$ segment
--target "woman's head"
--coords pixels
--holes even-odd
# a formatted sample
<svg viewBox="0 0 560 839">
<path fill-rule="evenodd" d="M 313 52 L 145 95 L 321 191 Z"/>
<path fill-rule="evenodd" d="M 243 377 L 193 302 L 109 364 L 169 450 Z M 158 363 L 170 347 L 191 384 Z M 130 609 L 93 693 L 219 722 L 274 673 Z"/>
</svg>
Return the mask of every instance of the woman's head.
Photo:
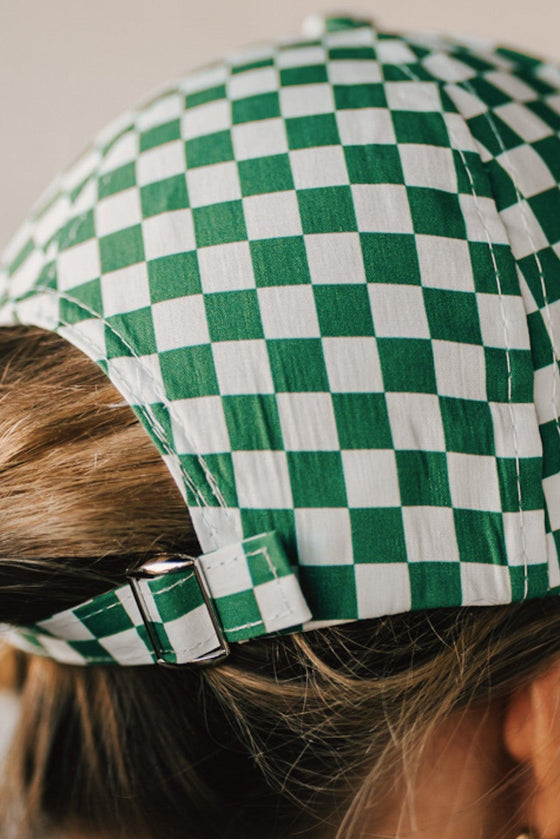
<svg viewBox="0 0 560 839">
<path fill-rule="evenodd" d="M 304 828 L 319 839 L 358 836 L 367 811 L 370 830 L 398 832 L 390 814 L 423 777 L 434 753 L 446 773 L 441 738 L 452 744 L 493 742 L 481 796 L 496 788 L 496 800 L 520 788 L 518 768 L 532 769 L 530 748 L 512 733 L 541 730 L 543 704 L 527 685 L 549 685 L 556 653 L 558 425 L 554 316 L 558 270 L 558 68 L 510 50 L 456 40 L 384 34 L 365 21 L 328 18 L 321 32 L 270 47 L 251 49 L 185 78 L 107 129 L 50 192 L 8 252 L 2 313 L 4 475 L 3 622 L 22 625 L 12 637 L 20 646 L 80 667 L 76 670 L 34 659 L 26 663 L 18 800 L 60 829 L 64 821 L 106 830 L 168 835 L 188 822 L 193 835 L 284 835 Z M 140 584 L 134 600 L 125 571 L 160 552 L 196 555 L 209 589 L 206 603 L 190 571 Z M 211 650 L 212 611 L 231 647 L 229 658 L 210 670 L 114 667 L 194 658 Z M 535 726 L 520 726 L 519 708 L 535 710 Z M 400 832 L 428 816 L 412 809 Z M 117 796 L 104 798 L 105 764 Z M 512 825 L 526 814 L 513 793 Z M 261 538 L 275 530 L 274 547 Z"/>
</svg>

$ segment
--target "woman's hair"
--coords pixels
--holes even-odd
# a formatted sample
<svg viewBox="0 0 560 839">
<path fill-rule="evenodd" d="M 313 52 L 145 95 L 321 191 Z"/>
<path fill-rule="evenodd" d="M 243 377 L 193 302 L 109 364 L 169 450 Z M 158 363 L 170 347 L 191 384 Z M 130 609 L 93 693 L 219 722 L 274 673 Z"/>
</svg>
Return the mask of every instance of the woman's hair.
<svg viewBox="0 0 560 839">
<path fill-rule="evenodd" d="M 431 731 L 450 714 L 504 698 L 560 653 L 560 610 L 556 597 L 507 606 L 449 609 L 399 615 L 234 645 L 227 661 L 212 667 L 79 667 L 14 652 L 15 681 L 22 693 L 21 715 L 8 760 L 1 806 L 0 836 L 26 838 L 77 831 L 77 835 L 163 839 L 284 839 L 295 835 L 319 839 L 362 837 L 365 818 L 378 818 L 394 800 L 395 779 L 413 770 Z M 79 602 L 122 581 L 131 562 L 154 550 L 198 552 L 186 505 L 152 442 L 102 370 L 58 335 L 20 326 L 0 329 L 0 493 L 0 621 L 28 623 Z"/>
</svg>

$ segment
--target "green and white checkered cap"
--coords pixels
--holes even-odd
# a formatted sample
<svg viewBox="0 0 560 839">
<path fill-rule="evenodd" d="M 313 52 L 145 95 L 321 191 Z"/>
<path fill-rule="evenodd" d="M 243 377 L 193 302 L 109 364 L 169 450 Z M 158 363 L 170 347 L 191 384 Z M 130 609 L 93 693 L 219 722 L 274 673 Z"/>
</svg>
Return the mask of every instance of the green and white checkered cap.
<svg viewBox="0 0 560 839">
<path fill-rule="evenodd" d="M 108 126 L 42 198 L 5 253 L 1 287 L 0 324 L 35 324 L 63 335 L 99 364 L 135 411 L 183 493 L 204 553 L 246 552 L 245 541 L 275 531 L 280 564 L 269 566 L 271 587 L 290 579 L 278 602 L 257 610 L 259 574 L 251 576 L 247 561 L 238 583 L 224 568 L 209 581 L 209 600 L 216 605 L 224 585 L 229 596 L 251 593 L 251 608 L 235 605 L 221 622 L 226 632 L 259 621 L 259 635 L 433 607 L 506 603 L 560 592 L 560 392 L 558 361 L 560 314 L 560 66 L 489 41 L 443 34 L 382 32 L 371 21 L 327 16 L 309 20 L 303 36 L 248 48 L 177 80 Z M 127 652 L 143 621 L 122 609 L 128 595 L 104 594 L 123 624 L 99 621 L 66 613 L 66 630 L 53 618 L 10 636 L 36 649 L 50 635 L 45 654 L 82 663 L 103 658 L 131 664 Z M 188 635 L 193 649 L 208 634 L 207 627 Z M 119 634 L 120 654 L 106 641 Z M 282 625 L 268 617 L 290 612 Z"/>
</svg>

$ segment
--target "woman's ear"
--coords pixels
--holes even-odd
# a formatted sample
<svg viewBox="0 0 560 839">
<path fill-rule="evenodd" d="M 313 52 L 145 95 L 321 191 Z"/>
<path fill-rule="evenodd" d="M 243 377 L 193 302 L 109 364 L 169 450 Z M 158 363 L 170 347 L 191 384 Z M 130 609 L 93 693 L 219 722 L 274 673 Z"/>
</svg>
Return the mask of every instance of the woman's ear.
<svg viewBox="0 0 560 839">
<path fill-rule="evenodd" d="M 560 839 L 560 661 L 556 662 L 526 685 L 517 690 L 510 698 L 505 709 L 503 736 L 504 745 L 509 755 L 522 767 L 526 769 L 523 793 L 525 798 L 522 810 L 528 826 L 543 839 Z"/>
</svg>

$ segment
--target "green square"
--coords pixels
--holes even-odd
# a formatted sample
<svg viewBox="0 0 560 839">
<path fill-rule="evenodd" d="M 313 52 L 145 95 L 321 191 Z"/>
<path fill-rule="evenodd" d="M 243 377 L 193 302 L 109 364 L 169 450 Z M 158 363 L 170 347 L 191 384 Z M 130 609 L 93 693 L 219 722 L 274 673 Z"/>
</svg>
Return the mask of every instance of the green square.
<svg viewBox="0 0 560 839">
<path fill-rule="evenodd" d="M 393 447 L 391 430 L 384 393 L 334 393 L 332 398 L 335 417 L 341 449 L 385 449 Z"/>
<path fill-rule="evenodd" d="M 162 375 L 165 383 L 167 396 L 171 400 L 220 394 L 215 371 L 211 345 L 203 344 L 161 352 L 159 356 Z"/>
<path fill-rule="evenodd" d="M 402 506 L 426 506 L 451 507 L 452 503 L 448 480 L 446 452 L 428 452 L 420 450 L 396 450 L 395 453 L 399 482 Z"/>
<path fill-rule="evenodd" d="M 290 476 L 294 508 L 325 507 L 347 507 L 347 501 L 344 478 L 342 458 L 339 451 L 306 451 L 304 452 L 287 452 L 288 467 Z"/>
<path fill-rule="evenodd" d="M 256 158 L 238 162 L 238 169 L 242 195 L 246 196 L 293 189 L 294 185 L 288 154 L 279 154 L 266 157 Z"/>
<path fill-rule="evenodd" d="M 188 194 L 184 175 L 177 175 L 167 179 L 143 186 L 140 190 L 142 213 L 143 217 L 145 218 L 168 211 L 185 208 L 189 206 Z"/>
<path fill-rule="evenodd" d="M 94 603 L 88 602 L 74 608 L 75 615 L 94 636 L 99 639 L 133 628 L 134 624 L 119 599 L 114 592 L 110 591 L 102 595 L 104 608 L 100 608 L 99 602 Z"/>
<path fill-rule="evenodd" d="M 360 239 L 366 275 L 368 282 L 399 283 L 421 285 L 421 276 L 416 247 L 414 234 L 384 233 L 360 233 Z"/>
<path fill-rule="evenodd" d="M 289 149 L 309 148 L 317 146 L 336 145 L 341 143 L 334 114 L 326 113 L 317 115 L 289 118 L 285 120 Z"/>
<path fill-rule="evenodd" d="M 98 177 L 98 201 L 104 198 L 133 186 L 136 184 L 135 167 L 135 163 L 131 162 Z"/>
<path fill-rule="evenodd" d="M 237 200 L 195 208 L 192 212 L 197 246 L 202 247 L 236 241 L 246 240 L 247 236 L 242 201 Z"/>
<path fill-rule="evenodd" d="M 175 140 L 180 139 L 181 133 L 180 120 L 176 119 L 166 123 L 155 126 L 141 133 L 139 139 L 139 150 L 141 153 L 156 147 Z"/>
<path fill-rule="evenodd" d="M 102 272 L 107 273 L 143 261 L 145 257 L 141 225 L 135 225 L 100 238 L 99 242 Z"/>
<path fill-rule="evenodd" d="M 276 392 L 309 392 L 314 391 L 329 392 L 329 385 L 323 353 L 321 339 L 307 338 L 305 339 L 276 339 L 267 341 L 267 346 L 274 386 Z"/>
<path fill-rule="evenodd" d="M 222 396 L 222 403 L 232 451 L 277 450 L 283 450 L 283 442 L 275 395 L 271 394 L 251 394 L 249 395 Z"/>
<path fill-rule="evenodd" d="M 555 353 L 552 347 L 548 331 L 545 325 L 542 313 L 539 309 L 527 314 L 527 322 L 529 330 L 531 348 L 533 357 L 533 363 L 535 371 L 552 364 L 556 363 L 555 358 Z"/>
<path fill-rule="evenodd" d="M 436 378 L 431 341 L 427 339 L 403 338 L 377 338 L 377 344 L 381 365 L 385 391 L 437 393 Z"/>
<path fill-rule="evenodd" d="M 215 598 L 215 603 L 227 640 L 231 642 L 263 634 L 264 624 L 255 596 L 251 589 L 241 592 L 222 597 Z"/>
<path fill-rule="evenodd" d="M 269 119 L 281 116 L 279 100 L 279 96 L 277 90 L 265 93 L 261 93 L 241 99 L 232 101 L 232 121 L 234 125 L 264 119 Z"/>
<path fill-rule="evenodd" d="M 73 287 L 71 291 L 72 300 L 66 297 L 60 299 L 60 322 L 64 321 L 68 324 L 72 324 L 90 318 L 93 313 L 102 314 L 103 310 L 102 297 L 99 279 L 95 279 L 77 286 Z"/>
<path fill-rule="evenodd" d="M 492 120 L 488 119 L 488 114 L 485 112 L 469 119 L 468 123 L 471 134 L 477 140 L 487 149 L 490 156 L 497 157 L 507 150 L 520 146 L 523 142 L 522 138 L 505 122 L 501 119 L 495 111 L 492 115 Z"/>
<path fill-rule="evenodd" d="M 487 402 L 449 397 L 439 396 L 439 402 L 445 438 L 445 444 L 448 451 L 490 456 L 495 455 L 494 426 L 490 407 Z"/>
<path fill-rule="evenodd" d="M 484 349 L 486 368 L 486 388 L 488 401 L 505 403 L 509 401 L 527 403 L 533 402 L 534 380 L 534 371 L 530 350 L 512 349 L 508 350 L 500 348 L 486 347 Z"/>
<path fill-rule="evenodd" d="M 507 555 L 503 525 L 503 518 L 500 512 L 474 510 L 468 509 L 454 509 L 453 513 L 460 560 L 464 562 L 472 562 L 499 565 L 503 564 L 503 560 Z"/>
<path fill-rule="evenodd" d="M 280 69 L 280 82 L 281 86 L 287 86 L 303 84 L 311 84 L 328 82 L 327 68 L 325 64 L 319 64 L 315 65 L 299 66 Z"/>
<path fill-rule="evenodd" d="M 363 145 L 345 146 L 344 151 L 350 181 L 357 184 L 378 183 L 390 183 L 403 184 L 404 176 L 397 146 L 389 144 L 371 144 Z"/>
<path fill-rule="evenodd" d="M 383 563 L 406 562 L 407 558 L 406 546 L 401 508 L 389 507 L 366 509 L 351 509 L 350 514 L 354 562 L 359 563 Z"/>
<path fill-rule="evenodd" d="M 185 97 L 185 109 L 190 109 L 209 102 L 227 98 L 226 86 L 223 84 L 208 88 L 200 91 L 196 91 L 191 93 L 187 93 Z"/>
<path fill-rule="evenodd" d="M 107 354 L 107 358 L 130 356 L 129 346 L 133 346 L 137 355 L 149 355 L 157 352 L 151 309 L 149 306 L 118 315 L 107 317 L 105 321 L 105 338 Z"/>
<path fill-rule="evenodd" d="M 526 510 L 536 510 L 545 508 L 544 490 L 542 484 L 542 463 L 540 457 L 526 458 L 521 458 L 517 461 L 513 458 L 502 458 L 497 458 L 498 481 L 500 493 L 501 507 L 504 512 L 519 512 L 519 497 L 518 482 L 521 488 L 521 509 Z"/>
<path fill-rule="evenodd" d="M 162 575 L 159 579 L 150 580 L 149 587 L 153 595 L 155 595 L 157 608 L 162 621 L 167 623 L 188 614 L 196 608 L 204 604 L 204 598 L 199 584 L 192 568 L 188 568 Z M 165 596 L 157 595 L 164 591 Z"/>
<path fill-rule="evenodd" d="M 515 268 L 518 264 L 524 277 L 535 300 L 537 306 L 540 310 L 545 306 L 543 294 L 543 277 L 560 276 L 560 249 L 558 255 L 552 247 L 547 247 L 539 249 L 537 261 L 533 252 L 513 263 Z M 560 298 L 560 283 L 548 283 L 545 287 L 548 305 Z M 520 294 L 519 284 L 516 273 L 517 287 L 513 293 Z M 512 263 L 513 259 L 510 253 Z"/>
<path fill-rule="evenodd" d="M 272 582 L 286 576 L 291 573 L 291 568 L 286 562 L 286 558 L 278 550 L 275 546 L 270 546 L 270 549 L 259 551 L 249 549 L 250 553 L 246 553 L 246 557 L 253 586 L 257 586 Z"/>
<path fill-rule="evenodd" d="M 330 336 L 374 336 L 374 330 L 370 307 L 367 285 L 363 284 L 333 284 L 331 285 L 315 285 L 313 289 L 321 335 L 325 337 Z"/>
<path fill-rule="evenodd" d="M 483 341 L 480 329 L 478 307 L 475 292 L 426 287 L 423 290 L 423 297 L 431 338 L 436 339 L 482 345 Z"/>
<path fill-rule="evenodd" d="M 510 295 L 520 295 L 519 282 L 516 270 L 516 264 L 509 245 L 504 245 L 492 243 L 491 248 L 487 242 L 469 242 L 468 245 L 476 292 L 483 293 Z M 497 267 L 499 282 L 495 272 Z M 531 257 L 531 264 L 535 258 Z"/>
<path fill-rule="evenodd" d="M 257 294 L 256 290 L 237 290 L 239 291 L 218 292 L 205 295 L 204 300 L 211 342 L 258 339 L 264 337 Z"/>
<path fill-rule="evenodd" d="M 171 421 L 167 405 L 159 402 L 149 404 L 149 425 L 147 429 L 150 437 L 161 455 L 167 455 L 169 450 L 169 441 L 173 439 L 173 434 Z M 144 405 L 139 404 L 130 406 L 141 424 L 145 424 L 148 413 Z M 152 426 L 157 424 L 157 432 Z"/>
<path fill-rule="evenodd" d="M 295 533 L 294 511 L 290 509 L 261 510 L 244 508 L 240 510 L 242 530 L 244 537 L 248 537 L 260 533 L 270 532 L 275 530 L 281 538 L 282 544 L 292 564 L 296 564 L 297 552 Z"/>
<path fill-rule="evenodd" d="M 546 597 L 549 593 L 549 569 L 547 564 L 543 563 L 538 565 L 529 565 L 526 569 L 522 566 L 514 566 L 509 568 L 512 591 L 512 602 L 518 602 L 528 598 L 535 598 Z M 525 580 L 525 574 L 527 574 L 527 583 Z M 527 594 L 524 592 L 527 587 Z"/>
<path fill-rule="evenodd" d="M 185 484 L 188 505 L 194 508 L 199 508 L 201 504 L 213 507 L 219 507 L 223 504 L 229 508 L 238 507 L 238 502 L 231 453 L 225 452 L 216 454 L 206 454 L 202 457 L 197 454 L 179 456 L 182 472 L 186 475 Z M 219 488 L 220 499 L 216 495 L 215 487 Z M 196 487 L 196 494 L 193 488 Z"/>
<path fill-rule="evenodd" d="M 413 610 L 419 610 L 444 607 L 460 606 L 462 602 L 462 590 L 460 568 L 460 563 L 454 562 L 438 562 L 425 561 L 410 563 L 408 567 L 411 587 L 411 601 Z"/>
<path fill-rule="evenodd" d="M 407 195 L 415 234 L 425 234 L 467 240 L 466 226 L 458 195 L 441 190 L 424 187 L 415 187 L 407 186 Z"/>
<path fill-rule="evenodd" d="M 558 444 L 558 427 L 556 419 L 539 424 L 539 430 L 542 442 L 543 450 L 543 479 L 551 476 L 560 473 L 560 447 Z"/>
<path fill-rule="evenodd" d="M 548 167 L 556 181 L 560 183 L 560 156 L 558 153 L 558 140 L 556 136 L 552 135 L 544 138 L 532 144 L 533 148 L 543 160 Z M 560 124 L 557 124 L 555 130 L 560 132 Z M 556 118 L 558 121 L 558 114 Z"/>
<path fill-rule="evenodd" d="M 198 294 L 202 292 L 197 254 L 195 251 L 169 255 L 152 260 L 147 263 L 151 302 L 155 303 L 194 294 Z"/>
<path fill-rule="evenodd" d="M 449 137 L 443 114 L 434 112 L 398 110 L 392 110 L 391 115 L 396 137 L 397 144 L 414 143 L 422 142 L 422 144 L 447 147 L 452 145 Z"/>
<path fill-rule="evenodd" d="M 205 165 L 234 160 L 234 156 L 230 131 L 226 130 L 188 140 L 185 142 L 186 163 L 189 168 L 193 168 Z"/>
<path fill-rule="evenodd" d="M 299 581 L 305 598 L 313 615 L 313 620 L 346 619 L 352 620 L 358 618 L 358 612 L 355 577 L 353 564 L 345 566 L 300 566 Z"/>
<path fill-rule="evenodd" d="M 257 287 L 299 284 L 307 284 L 311 282 L 305 246 L 303 237 L 294 236 L 290 237 L 256 240 L 249 242 L 255 279 Z"/>
<path fill-rule="evenodd" d="M 337 110 L 373 107 L 387 108 L 387 101 L 383 83 L 376 83 L 374 84 L 364 83 L 362 84 L 338 85 L 333 86 L 334 97 Z"/>
<path fill-rule="evenodd" d="M 557 184 L 553 188 L 527 199 L 528 203 L 533 211 L 539 224 L 548 240 L 551 244 L 560 242 L 560 190 Z"/>
<path fill-rule="evenodd" d="M 95 237 L 94 215 L 93 210 L 89 210 L 83 216 L 79 216 L 72 218 L 64 224 L 56 236 L 59 252 Z"/>
<path fill-rule="evenodd" d="M 352 195 L 350 186 L 332 186 L 307 189 L 297 191 L 301 220 L 304 234 L 330 232 L 357 231 L 357 226 Z"/>
</svg>

